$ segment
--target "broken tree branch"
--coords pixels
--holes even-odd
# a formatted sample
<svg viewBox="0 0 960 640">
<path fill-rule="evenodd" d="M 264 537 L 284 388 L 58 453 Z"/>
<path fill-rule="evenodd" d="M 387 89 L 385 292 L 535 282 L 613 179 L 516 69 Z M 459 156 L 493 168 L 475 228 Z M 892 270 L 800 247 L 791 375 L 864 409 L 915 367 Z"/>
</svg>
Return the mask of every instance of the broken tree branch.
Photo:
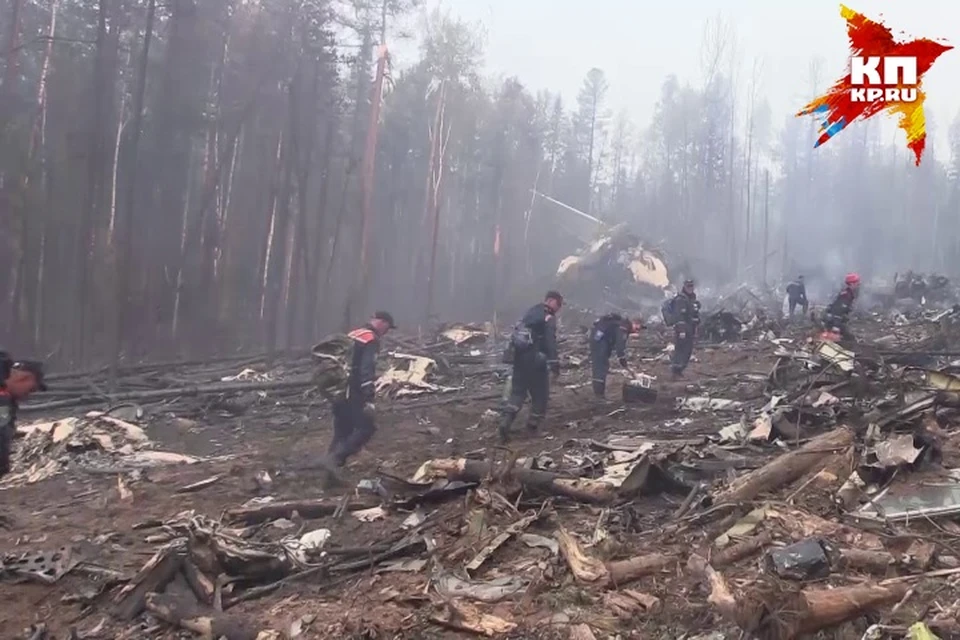
<svg viewBox="0 0 960 640">
<path fill-rule="evenodd" d="M 146 607 L 156 617 L 170 624 L 201 635 L 205 638 L 225 638 L 229 640 L 256 640 L 258 632 L 252 629 L 246 622 L 225 614 L 203 610 L 188 601 L 164 594 L 152 593 L 147 596 Z"/>
<path fill-rule="evenodd" d="M 875 584 L 831 589 L 809 589 L 801 592 L 805 609 L 790 638 L 794 638 L 804 634 L 813 634 L 821 630 L 855 619 L 868 611 L 880 606 L 897 602 L 905 595 L 908 588 L 904 585 L 879 586 Z"/>
<path fill-rule="evenodd" d="M 295 511 L 304 519 L 313 519 L 333 515 L 340 506 L 340 500 L 333 500 L 320 498 L 270 503 L 248 507 L 236 507 L 225 512 L 225 519 L 234 522 L 241 522 L 245 524 L 256 524 L 279 518 L 290 518 Z M 348 501 L 346 508 L 349 512 L 376 507 L 380 504 L 379 500 L 365 498 Z"/>
<path fill-rule="evenodd" d="M 711 558 L 710 565 L 716 568 L 720 568 L 734 563 L 755 553 L 764 547 L 772 543 L 772 537 L 769 532 L 765 532 L 752 538 L 745 540 L 722 551 L 716 554 Z"/>
<path fill-rule="evenodd" d="M 146 597 L 153 592 L 161 592 L 174 579 L 182 564 L 185 554 L 182 549 L 164 547 L 153 556 L 141 569 L 131 582 L 118 593 L 115 599 L 114 615 L 118 618 L 125 621 L 133 620 L 143 612 L 146 607 Z"/>
<path fill-rule="evenodd" d="M 778 457 L 766 465 L 739 478 L 726 489 L 716 496 L 715 503 L 739 502 L 751 500 L 762 493 L 772 491 L 797 480 L 814 469 L 819 464 L 823 464 L 835 452 L 853 445 L 854 433 L 847 427 L 841 427 L 833 431 L 814 438 L 801 448 Z"/>
<path fill-rule="evenodd" d="M 728 622 L 736 624 L 746 633 L 781 640 L 794 640 L 800 637 L 805 637 L 854 619 L 875 608 L 896 602 L 902 598 L 908 589 L 905 585 L 862 585 L 829 589 L 805 589 L 798 592 L 782 592 L 774 590 L 766 595 L 758 586 L 750 593 L 735 595 L 722 575 L 701 558 L 691 557 L 691 564 L 702 572 L 711 590 L 708 600 Z"/>
<path fill-rule="evenodd" d="M 579 581 L 603 587 L 620 585 L 660 571 L 676 561 L 676 557 L 657 553 L 634 557 L 623 560 L 604 563 L 584 553 L 575 539 L 562 528 L 555 536 L 559 543 L 561 552 L 575 578 Z"/>
<path fill-rule="evenodd" d="M 19 408 L 20 411 L 40 411 L 109 402 L 161 400 L 186 396 L 210 395 L 250 391 L 263 391 L 283 389 L 303 389 L 315 386 L 313 380 L 283 380 L 281 381 L 260 381 L 225 383 L 218 383 L 162 389 L 126 392 L 109 395 L 90 395 L 38 404 L 26 403 Z"/>
<path fill-rule="evenodd" d="M 607 504 L 615 501 L 619 496 L 618 488 L 612 484 L 598 480 L 565 477 L 549 472 L 515 467 L 504 474 L 506 465 L 501 464 L 493 466 L 488 462 L 464 459 L 436 459 L 428 462 L 426 466 L 427 472 L 453 480 L 480 482 L 489 477 L 497 477 L 512 478 L 520 482 L 526 488 L 557 496 L 567 497 L 580 502 L 599 504 Z"/>
</svg>

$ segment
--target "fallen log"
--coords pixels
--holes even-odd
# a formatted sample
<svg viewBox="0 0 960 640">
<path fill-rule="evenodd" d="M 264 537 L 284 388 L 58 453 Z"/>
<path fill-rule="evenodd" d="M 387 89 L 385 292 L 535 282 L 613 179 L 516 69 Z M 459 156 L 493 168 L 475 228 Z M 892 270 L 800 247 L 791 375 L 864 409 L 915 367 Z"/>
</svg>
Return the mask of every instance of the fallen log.
<svg viewBox="0 0 960 640">
<path fill-rule="evenodd" d="M 143 612 L 146 607 L 146 598 L 151 593 L 161 591 L 174 579 L 182 564 L 185 554 L 181 549 L 166 547 L 157 552 L 141 569 L 131 582 L 125 586 L 116 596 L 113 614 L 118 618 L 125 621 L 133 620 Z"/>
<path fill-rule="evenodd" d="M 559 543 L 561 553 L 575 578 L 582 582 L 602 587 L 614 587 L 659 572 L 678 560 L 673 556 L 656 553 L 605 563 L 584 553 L 575 539 L 562 528 L 555 536 Z"/>
<path fill-rule="evenodd" d="M 895 556 L 887 552 L 845 548 L 839 550 L 838 568 L 842 570 L 851 569 L 857 569 L 871 573 L 885 574 L 890 568 L 900 564 Z"/>
<path fill-rule="evenodd" d="M 640 556 L 636 556 L 622 560 L 609 562 L 605 565 L 609 574 L 611 586 L 615 586 L 633 581 L 645 576 L 659 572 L 677 560 L 674 556 L 656 553 Z"/>
<path fill-rule="evenodd" d="M 897 584 L 888 586 L 870 585 L 855 586 L 832 589 L 815 589 L 803 590 L 801 594 L 805 607 L 789 638 L 795 638 L 804 634 L 813 634 L 821 630 L 832 627 L 854 619 L 877 607 L 898 602 L 908 590 L 907 585 Z"/>
<path fill-rule="evenodd" d="M 243 361 L 250 363 L 266 360 L 267 353 L 249 353 L 211 359 L 184 359 L 173 361 L 139 363 L 122 365 L 116 369 L 120 376 L 160 369 L 176 369 L 182 367 L 198 365 L 210 365 L 232 363 Z M 46 381 L 55 381 L 76 378 L 88 378 L 101 374 L 107 374 L 110 370 L 110 364 L 98 368 L 61 372 L 55 372 L 45 376 Z M 275 357 L 301 355 L 300 352 L 292 351 L 279 351 L 275 353 Z"/>
<path fill-rule="evenodd" d="M 757 536 L 750 538 L 732 546 L 712 556 L 710 561 L 710 565 L 715 568 L 720 568 L 734 563 L 755 553 L 764 547 L 771 544 L 773 540 L 772 535 L 768 532 L 764 532 Z"/>
<path fill-rule="evenodd" d="M 462 459 L 437 459 L 426 462 L 425 469 L 428 474 L 468 482 L 480 482 L 489 477 L 507 477 L 517 480 L 526 488 L 542 492 L 550 495 L 566 497 L 576 501 L 594 504 L 609 504 L 622 496 L 620 489 L 613 484 L 599 480 L 566 477 L 553 473 L 502 464 L 492 465 L 486 461 Z"/>
<path fill-rule="evenodd" d="M 226 519 L 232 522 L 241 522 L 245 524 L 256 524 L 271 520 L 282 518 L 290 518 L 295 511 L 304 519 L 311 519 L 329 516 L 334 514 L 340 506 L 341 500 L 319 499 L 298 500 L 270 503 L 248 507 L 236 507 L 225 512 Z M 346 506 L 347 511 L 354 511 L 372 508 L 380 505 L 380 501 L 372 498 L 364 498 L 349 501 Z"/>
<path fill-rule="evenodd" d="M 259 633 L 251 628 L 246 622 L 235 617 L 211 611 L 205 611 L 187 600 L 163 594 L 153 593 L 147 596 L 146 603 L 147 609 L 159 619 L 167 623 L 198 634 L 205 638 L 225 638 L 229 640 L 256 640 Z"/>
<path fill-rule="evenodd" d="M 188 584 L 201 603 L 208 605 L 212 605 L 214 598 L 216 587 L 215 583 L 208 576 L 201 572 L 191 559 L 185 558 L 181 568 L 184 576 Z"/>
<path fill-rule="evenodd" d="M 130 401 L 144 401 L 161 400 L 186 396 L 210 395 L 251 391 L 265 391 L 281 389 L 302 389 L 315 386 L 314 381 L 307 379 L 294 380 L 237 382 L 229 383 L 216 383 L 172 388 L 125 392 L 114 394 L 94 394 L 68 399 L 36 404 L 26 403 L 18 407 L 21 412 L 39 411 L 103 403 L 112 403 Z"/>
<path fill-rule="evenodd" d="M 502 392 L 499 391 L 495 392 L 490 392 L 467 394 L 457 394 L 449 397 L 437 399 L 410 401 L 397 401 L 390 405 L 390 409 L 395 412 L 417 410 L 450 404 L 472 401 L 482 401 L 496 399 L 501 397 Z"/>
<path fill-rule="evenodd" d="M 752 500 L 763 492 L 774 491 L 797 480 L 813 470 L 818 465 L 824 464 L 835 453 L 852 445 L 854 440 L 854 432 L 846 427 L 841 427 L 833 431 L 814 438 L 802 447 L 778 457 L 762 467 L 748 473 L 734 481 L 729 487 L 716 496 L 715 503 L 738 502 Z"/>
<path fill-rule="evenodd" d="M 705 576 L 711 591 L 708 600 L 727 621 L 735 624 L 747 633 L 771 640 L 795 640 L 850 621 L 878 607 L 899 601 L 909 589 L 904 585 L 863 585 L 830 589 L 805 589 L 798 592 L 782 592 L 774 586 L 766 594 L 758 587 L 750 593 L 734 594 L 722 575 L 701 558 L 694 565 Z"/>
<path fill-rule="evenodd" d="M 746 626 L 736 599 L 723 576 L 708 564 L 702 563 L 702 567 L 711 590 L 708 600 L 721 614 L 727 621 L 737 624 L 742 627 Z"/>
</svg>

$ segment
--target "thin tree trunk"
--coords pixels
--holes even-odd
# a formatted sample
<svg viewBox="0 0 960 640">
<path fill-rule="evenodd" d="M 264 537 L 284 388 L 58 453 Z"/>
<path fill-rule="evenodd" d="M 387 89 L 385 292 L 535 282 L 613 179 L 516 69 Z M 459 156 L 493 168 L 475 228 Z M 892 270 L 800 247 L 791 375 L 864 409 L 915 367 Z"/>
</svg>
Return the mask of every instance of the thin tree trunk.
<svg viewBox="0 0 960 640">
<path fill-rule="evenodd" d="M 445 84 L 441 84 L 434 130 L 431 136 L 431 141 L 437 151 L 431 154 L 435 165 L 431 169 L 430 187 L 427 194 L 432 212 L 432 224 L 431 249 L 428 280 L 427 282 L 428 294 L 425 312 L 425 321 L 429 321 L 433 311 L 434 297 L 434 286 L 436 274 L 436 264 L 438 249 L 440 211 L 439 202 L 439 197 L 443 173 L 444 157 L 449 131 L 449 127 L 445 133 L 445 108 L 446 88 Z"/>
<path fill-rule="evenodd" d="M 9 32 L 6 44 L 6 60 L 4 80 L 2 90 L 0 94 L 0 104 L 5 112 L 12 107 L 12 101 L 14 97 L 16 81 L 18 74 L 21 49 L 20 42 L 21 18 L 24 0 L 12 0 L 10 7 L 9 24 Z"/>
<path fill-rule="evenodd" d="M 362 183 L 362 202 L 361 206 L 362 216 L 360 250 L 360 270 L 359 287 L 347 308 L 347 317 L 358 307 L 366 306 L 370 285 L 370 273 L 368 260 L 370 231 L 373 221 L 373 196 L 376 152 L 384 82 L 388 54 L 385 42 L 380 44 L 377 69 L 373 90 L 370 118 L 363 158 Z"/>
<path fill-rule="evenodd" d="M 286 334 L 288 347 L 306 337 L 306 325 L 310 313 L 309 298 L 300 283 L 306 283 L 309 271 L 307 241 L 308 197 L 310 189 L 310 179 L 315 155 L 317 123 L 314 118 L 304 119 L 301 114 L 301 105 L 297 107 L 297 130 L 302 131 L 305 124 L 308 130 L 302 156 L 298 153 L 295 158 L 297 203 L 295 223 L 290 225 L 292 235 L 290 241 L 290 258 L 288 262 L 283 304 L 288 307 Z M 320 61 L 316 58 L 312 71 L 309 91 L 304 104 L 313 105 L 318 102 L 319 84 L 321 68 Z"/>
<path fill-rule="evenodd" d="M 767 284 L 768 265 L 769 241 L 769 197 L 770 193 L 769 174 L 769 170 L 765 170 L 765 195 L 764 206 L 763 229 L 763 283 L 765 289 Z"/>
<path fill-rule="evenodd" d="M 263 254 L 261 288 L 260 311 L 260 319 L 264 337 L 264 341 L 267 346 L 268 353 L 272 355 L 275 346 L 276 310 L 273 306 L 273 297 L 270 292 L 273 285 L 271 276 L 278 242 L 285 239 L 282 233 L 282 226 L 279 219 L 281 213 L 283 192 L 282 183 L 285 179 L 284 160 L 290 142 L 285 139 L 286 128 L 279 133 L 275 161 L 274 184 L 271 190 L 270 221 L 269 231 L 267 235 Z"/>
<path fill-rule="evenodd" d="M 331 160 L 333 153 L 337 119 L 333 115 L 329 115 L 326 130 L 324 145 L 320 190 L 318 196 L 318 209 L 316 217 L 316 236 L 313 243 L 313 264 L 319 267 L 324 252 L 323 249 L 326 237 L 326 228 L 331 168 Z M 319 332 L 321 319 L 318 304 L 326 303 L 320 296 L 322 292 L 320 286 L 309 284 L 311 278 L 316 277 L 317 283 L 320 283 L 319 273 L 307 266 L 307 291 L 308 299 L 306 305 L 309 316 L 307 326 L 310 331 Z"/>
<path fill-rule="evenodd" d="M 108 30 L 107 25 L 108 0 L 99 0 L 94 76 L 94 101 L 88 147 L 87 182 L 76 247 L 74 276 L 75 282 L 73 312 L 69 318 L 64 318 L 65 326 L 72 328 L 72 346 L 73 363 L 79 366 L 83 364 L 87 353 L 87 329 L 90 313 L 87 294 L 89 290 L 91 253 L 94 234 L 94 215 L 101 201 L 105 163 L 105 131 L 107 123 L 107 106 L 109 102 L 109 81 L 107 51 Z"/>
<path fill-rule="evenodd" d="M 128 178 L 125 186 L 124 201 L 119 220 L 120 237 L 117 267 L 116 314 L 116 327 L 112 362 L 111 379 L 115 379 L 120 358 L 127 332 L 126 324 L 130 315 L 130 279 L 133 268 L 132 259 L 133 229 L 136 219 L 135 213 L 140 141 L 141 142 L 149 53 L 152 40 L 156 6 L 156 0 L 148 0 L 143 44 L 138 63 L 138 72 L 130 123 L 133 128 L 129 151 Z"/>
<path fill-rule="evenodd" d="M 182 210 L 179 253 L 179 260 L 177 266 L 173 295 L 173 304 L 170 337 L 175 344 L 179 335 L 179 324 L 181 308 L 181 302 L 184 285 L 184 272 L 187 266 L 190 232 L 190 213 L 192 198 L 192 189 L 190 189 L 190 181 L 188 180 L 185 199 Z M 194 169 L 194 152 L 191 148 L 187 170 L 187 176 L 192 176 Z"/>
<path fill-rule="evenodd" d="M 32 306 L 33 336 L 35 346 L 43 344 L 44 302 L 44 274 L 46 263 L 46 249 L 49 220 L 50 199 L 49 178 L 49 153 L 47 149 L 47 125 L 49 82 L 54 39 L 56 35 L 56 24 L 61 0 L 51 0 L 51 17 L 48 30 L 48 38 L 38 91 L 38 102 L 39 118 L 34 130 L 38 137 L 41 156 L 41 175 L 40 186 L 46 200 L 46 205 L 40 219 L 41 231 L 38 252 L 34 298 Z M 31 157 L 35 149 L 34 143 L 35 138 L 31 138 Z"/>
</svg>

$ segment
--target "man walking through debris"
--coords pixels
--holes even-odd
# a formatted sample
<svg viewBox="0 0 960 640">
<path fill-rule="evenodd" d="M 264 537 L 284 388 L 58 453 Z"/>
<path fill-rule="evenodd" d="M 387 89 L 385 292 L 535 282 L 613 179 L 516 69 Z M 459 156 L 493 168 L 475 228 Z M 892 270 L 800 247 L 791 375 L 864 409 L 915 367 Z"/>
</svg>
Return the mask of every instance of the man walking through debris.
<svg viewBox="0 0 960 640">
<path fill-rule="evenodd" d="M 0 478 L 10 472 L 10 460 L 12 443 L 15 433 L 16 415 L 19 403 L 35 391 L 45 391 L 47 387 L 44 382 L 44 371 L 42 363 L 33 361 L 13 361 L 7 353 L 0 351 Z"/>
<path fill-rule="evenodd" d="M 805 288 L 804 275 L 799 275 L 796 280 L 788 284 L 786 291 L 788 297 L 789 315 L 792 319 L 794 315 L 795 310 L 798 305 L 802 307 L 803 315 L 806 316 L 808 309 L 808 302 Z"/>
<path fill-rule="evenodd" d="M 510 429 L 528 395 L 532 403 L 526 427 L 533 433 L 539 428 L 546 414 L 550 384 L 548 372 L 559 377 L 559 365 L 556 334 L 556 316 L 563 305 L 563 298 L 557 291 L 548 291 L 544 301 L 530 308 L 513 330 L 508 347 L 513 365 L 511 391 L 499 425 L 499 436 L 502 443 L 508 442 Z"/>
<path fill-rule="evenodd" d="M 396 328 L 391 313 L 379 310 L 365 325 L 347 334 L 352 341 L 352 348 L 349 357 L 349 371 L 345 393 L 339 394 L 333 404 L 334 435 L 328 452 L 332 462 L 336 467 L 343 467 L 349 457 L 357 454 L 376 432 L 374 399 L 375 395 L 376 367 L 381 338 L 390 330 Z"/>
<path fill-rule="evenodd" d="M 671 369 L 674 378 L 682 378 L 685 370 L 692 356 L 695 339 L 699 329 L 700 321 L 700 303 L 697 299 L 693 279 L 686 279 L 681 290 L 669 303 L 669 319 L 665 313 L 665 320 L 674 327 L 674 350 L 671 363 Z"/>
<path fill-rule="evenodd" d="M 605 398 L 606 381 L 609 371 L 609 359 L 616 352 L 620 366 L 626 369 L 628 365 L 626 354 L 626 345 L 629 335 L 633 332 L 634 324 L 629 320 L 616 313 L 612 313 L 603 316 L 595 321 L 589 333 L 590 351 L 592 367 L 592 385 L 594 394 L 598 398 Z"/>
<path fill-rule="evenodd" d="M 832 331 L 840 334 L 845 339 L 853 341 L 854 337 L 849 328 L 849 317 L 852 311 L 853 304 L 857 297 L 860 284 L 860 276 L 855 273 L 850 273 L 845 277 L 844 286 L 834 300 L 826 309 L 823 314 L 822 320 L 824 327 L 827 331 Z"/>
</svg>

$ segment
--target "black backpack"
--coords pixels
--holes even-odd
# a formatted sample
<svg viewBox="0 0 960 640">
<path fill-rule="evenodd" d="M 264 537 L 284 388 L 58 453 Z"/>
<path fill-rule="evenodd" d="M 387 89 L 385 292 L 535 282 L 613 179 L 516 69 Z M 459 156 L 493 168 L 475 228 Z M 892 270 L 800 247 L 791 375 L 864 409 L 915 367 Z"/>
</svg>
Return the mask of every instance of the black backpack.
<svg viewBox="0 0 960 640">
<path fill-rule="evenodd" d="M 534 340 L 533 335 L 529 327 L 521 322 L 515 326 L 510 339 L 512 347 L 518 352 L 524 352 L 530 349 L 534 346 Z"/>
<path fill-rule="evenodd" d="M 676 311 L 676 296 L 665 300 L 661 306 L 661 313 L 666 326 L 674 326 L 679 320 Z"/>
</svg>

